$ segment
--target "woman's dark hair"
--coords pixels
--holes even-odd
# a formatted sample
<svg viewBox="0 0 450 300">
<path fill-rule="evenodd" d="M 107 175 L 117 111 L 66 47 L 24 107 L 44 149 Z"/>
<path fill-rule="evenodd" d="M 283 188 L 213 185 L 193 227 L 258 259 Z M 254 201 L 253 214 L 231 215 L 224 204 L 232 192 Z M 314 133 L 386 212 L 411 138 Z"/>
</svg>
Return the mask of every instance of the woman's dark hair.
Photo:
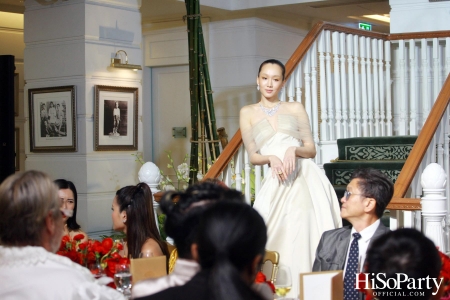
<svg viewBox="0 0 450 300">
<path fill-rule="evenodd" d="M 279 61 L 279 60 L 274 59 L 270 59 L 265 61 L 260 65 L 258 72 L 258 78 L 263 66 L 267 64 L 275 64 L 279 66 L 282 70 L 282 80 L 286 79 L 285 78 L 285 68 L 284 64 Z"/>
<path fill-rule="evenodd" d="M 371 168 L 367 168 L 355 170 L 352 174 L 351 179 L 359 179 L 358 186 L 361 191 L 364 195 L 366 197 L 374 198 L 376 201 L 376 214 L 378 218 L 381 218 L 385 209 L 391 200 L 393 195 L 394 190 L 394 186 L 391 179 L 389 178 L 379 170 Z"/>
<path fill-rule="evenodd" d="M 64 189 L 69 189 L 73 192 L 74 198 L 74 206 L 73 215 L 67 219 L 67 226 L 70 232 L 71 231 L 72 231 L 80 229 L 80 225 L 78 224 L 76 220 L 77 208 L 77 191 L 73 182 L 63 179 L 58 179 L 53 182 L 55 183 L 59 190 Z"/>
<path fill-rule="evenodd" d="M 165 224 L 164 228 L 167 235 L 173 238 L 180 258 L 188 259 L 192 259 L 191 250 L 191 246 L 195 241 L 197 235 L 197 231 L 201 216 L 210 205 L 218 201 L 234 201 L 243 202 L 243 194 L 235 190 L 230 190 L 222 185 L 220 182 L 214 182 L 208 181 L 192 185 L 184 192 L 168 192 L 164 194 L 160 202 L 160 206 L 162 211 L 166 216 Z M 173 200 L 176 198 L 178 200 L 175 205 Z"/>
<path fill-rule="evenodd" d="M 127 217 L 125 224 L 127 227 L 126 233 L 127 237 L 128 255 L 129 258 L 138 258 L 142 247 L 146 240 L 150 238 L 154 239 L 160 247 L 164 255 L 168 258 L 169 254 L 167 245 L 161 238 L 157 226 L 154 214 L 153 203 L 153 197 L 150 189 L 146 183 L 140 183 L 135 186 L 127 186 L 122 188 L 116 192 L 116 200 L 121 212 L 125 210 Z"/>
<path fill-rule="evenodd" d="M 433 242 L 422 233 L 414 229 L 406 228 L 389 232 L 381 236 L 375 240 L 367 251 L 365 263 L 365 273 L 369 273 L 370 283 L 373 278 L 376 287 L 384 286 L 377 278 L 377 274 L 385 273 L 386 277 L 381 279 L 386 282 L 389 278 L 397 278 L 397 274 L 401 273 L 405 274 L 410 278 L 419 279 L 428 278 L 438 278 L 441 268 L 441 260 L 437 249 Z M 417 293 L 408 293 L 408 281 L 400 283 L 396 282 L 400 289 L 391 290 L 387 287 L 384 289 L 371 287 L 376 292 L 387 291 L 396 291 L 394 295 L 378 293 L 378 299 L 398 299 L 398 294 L 405 292 L 409 295 L 408 299 L 429 299 L 434 289 L 427 289 L 425 284 L 421 285 L 425 288 L 418 290 L 412 290 L 418 292 L 423 292 L 423 294 Z"/>
<path fill-rule="evenodd" d="M 261 255 L 261 262 L 265 251 L 265 245 L 267 240 L 266 227 L 262 217 L 251 207 L 245 203 L 229 202 L 221 202 L 212 206 L 205 212 L 199 225 L 197 242 L 199 258 L 202 270 L 209 270 L 209 286 L 210 292 L 215 300 L 235 299 L 260 299 L 260 297 L 251 290 L 249 284 L 244 282 L 241 275 L 246 269 L 251 267 L 254 260 L 258 255 Z"/>
</svg>

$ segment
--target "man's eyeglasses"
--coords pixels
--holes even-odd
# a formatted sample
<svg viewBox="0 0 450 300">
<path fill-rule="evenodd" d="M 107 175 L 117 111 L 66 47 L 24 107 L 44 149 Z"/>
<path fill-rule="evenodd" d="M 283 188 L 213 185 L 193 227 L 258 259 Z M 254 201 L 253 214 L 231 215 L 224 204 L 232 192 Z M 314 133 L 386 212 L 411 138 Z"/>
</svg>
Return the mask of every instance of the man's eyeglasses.
<svg viewBox="0 0 450 300">
<path fill-rule="evenodd" d="M 344 190 L 344 196 L 347 201 L 349 199 L 351 195 L 365 195 L 363 194 L 357 194 L 350 192 L 346 190 L 345 192 Z"/>
</svg>

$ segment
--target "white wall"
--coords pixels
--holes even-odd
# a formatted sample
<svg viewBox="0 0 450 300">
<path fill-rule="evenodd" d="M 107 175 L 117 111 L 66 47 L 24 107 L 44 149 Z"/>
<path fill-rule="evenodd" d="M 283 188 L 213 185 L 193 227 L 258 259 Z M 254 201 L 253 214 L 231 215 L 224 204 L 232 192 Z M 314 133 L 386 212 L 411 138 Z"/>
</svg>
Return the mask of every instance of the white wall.
<svg viewBox="0 0 450 300">
<path fill-rule="evenodd" d="M 429 31 L 450 30 L 450 24 L 449 20 L 450 16 L 450 2 L 429 2 L 429 0 L 390 0 L 389 3 L 391 7 L 390 18 L 391 19 L 390 26 L 390 32 L 395 33 L 418 32 Z"/>
<path fill-rule="evenodd" d="M 137 0 L 100 1 L 94 0 L 87 3 L 83 1 L 66 1 L 47 6 L 43 6 L 34 1 L 27 1 L 25 13 L 25 68 L 26 84 L 25 91 L 34 88 L 75 85 L 76 89 L 77 115 L 76 114 L 78 151 L 70 153 L 31 153 L 28 142 L 26 149 L 26 169 L 35 169 L 44 171 L 54 178 L 65 178 L 74 182 L 78 191 L 78 220 L 83 229 L 89 232 L 111 229 L 111 203 L 117 189 L 124 186 L 137 183 L 137 172 L 140 167 L 131 154 L 137 151 L 94 151 L 94 86 L 99 85 L 137 87 L 139 91 L 138 152 L 142 150 L 141 94 L 142 90 L 141 85 L 142 72 L 138 71 L 113 69 L 109 67 L 110 60 L 119 49 L 126 50 L 130 64 L 142 64 L 142 54 L 141 45 L 142 37 L 140 12 Z"/>
</svg>

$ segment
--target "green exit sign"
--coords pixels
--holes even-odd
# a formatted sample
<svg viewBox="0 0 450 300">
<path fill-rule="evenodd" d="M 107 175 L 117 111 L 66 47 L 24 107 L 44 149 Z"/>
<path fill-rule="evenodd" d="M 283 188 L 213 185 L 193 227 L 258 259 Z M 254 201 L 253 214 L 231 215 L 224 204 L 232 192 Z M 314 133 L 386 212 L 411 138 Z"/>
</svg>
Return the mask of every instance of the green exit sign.
<svg viewBox="0 0 450 300">
<path fill-rule="evenodd" d="M 372 25 L 367 23 L 358 23 L 359 25 L 359 29 L 371 31 L 372 29 Z"/>
</svg>

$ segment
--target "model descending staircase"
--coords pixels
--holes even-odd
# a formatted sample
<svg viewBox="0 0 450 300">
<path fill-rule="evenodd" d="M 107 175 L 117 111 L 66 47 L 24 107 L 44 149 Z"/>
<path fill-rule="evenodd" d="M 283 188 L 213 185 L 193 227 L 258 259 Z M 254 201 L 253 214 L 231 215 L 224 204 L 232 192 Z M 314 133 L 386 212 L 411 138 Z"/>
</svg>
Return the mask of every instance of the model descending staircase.
<svg viewBox="0 0 450 300">
<path fill-rule="evenodd" d="M 388 137 L 363 137 L 340 139 L 337 140 L 338 151 L 339 155 L 337 159 L 329 163 L 323 165 L 326 175 L 332 184 L 336 192 L 339 201 L 344 194 L 347 185 L 350 181 L 351 176 L 354 170 L 362 168 L 373 168 L 378 169 L 385 174 L 395 182 L 418 136 L 390 136 Z M 388 214 L 382 218 L 383 224 L 388 225 L 389 219 Z"/>
</svg>

